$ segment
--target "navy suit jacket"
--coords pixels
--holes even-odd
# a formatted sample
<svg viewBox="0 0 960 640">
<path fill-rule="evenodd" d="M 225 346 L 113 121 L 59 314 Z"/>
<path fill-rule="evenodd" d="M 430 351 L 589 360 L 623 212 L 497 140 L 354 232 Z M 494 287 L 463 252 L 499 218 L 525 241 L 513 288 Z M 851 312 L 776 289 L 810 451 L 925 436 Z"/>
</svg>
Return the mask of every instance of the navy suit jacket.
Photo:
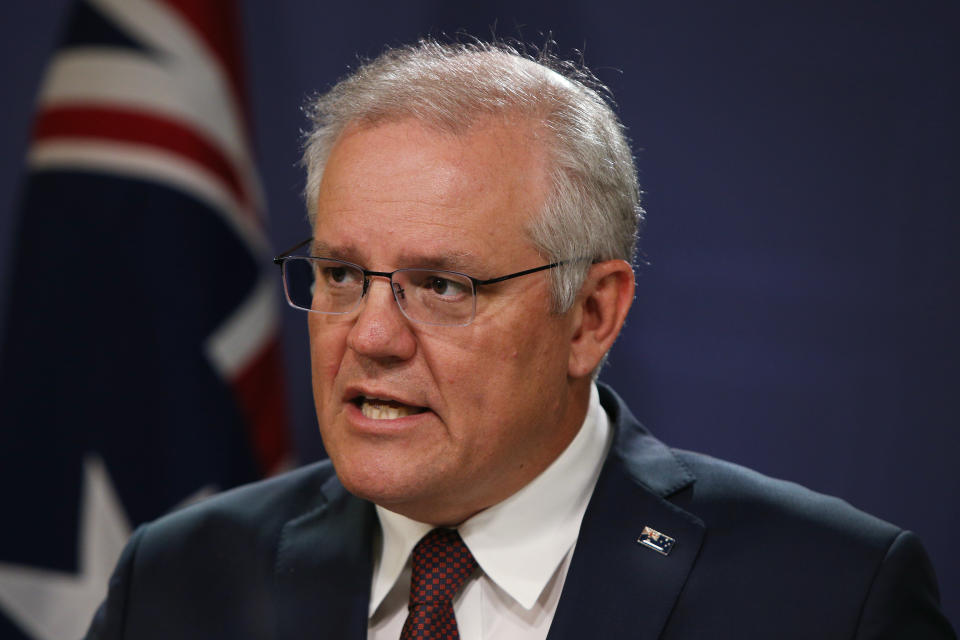
<svg viewBox="0 0 960 640">
<path fill-rule="evenodd" d="M 601 400 L 617 433 L 588 507 L 550 633 L 549 640 L 594 638 L 679 639 L 842 639 L 891 638 L 919 640 L 956 637 L 939 610 L 936 578 L 916 536 L 857 510 L 842 501 L 702 455 L 670 449 L 646 432 L 612 390 L 601 388 Z M 326 461 L 259 483 L 236 489 L 138 528 L 127 545 L 111 581 L 108 598 L 93 620 L 88 639 L 242 639 L 365 638 L 374 538 L 378 525 L 373 505 L 347 493 Z M 646 526 L 676 540 L 667 556 L 636 542 Z"/>
</svg>

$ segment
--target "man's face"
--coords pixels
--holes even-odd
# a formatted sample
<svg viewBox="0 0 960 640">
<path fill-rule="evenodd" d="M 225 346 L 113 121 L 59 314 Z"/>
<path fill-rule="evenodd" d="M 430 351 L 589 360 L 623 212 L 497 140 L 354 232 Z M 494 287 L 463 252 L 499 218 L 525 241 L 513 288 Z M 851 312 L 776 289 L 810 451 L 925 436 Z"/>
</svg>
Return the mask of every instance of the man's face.
<svg viewBox="0 0 960 640">
<path fill-rule="evenodd" d="M 351 492 L 409 517 L 436 524 L 455 524 L 514 493 L 544 469 L 570 442 L 584 417 L 585 403 L 572 393 L 567 371 L 573 314 L 552 315 L 546 271 L 478 288 L 476 317 L 469 326 L 434 326 L 412 323 L 401 314 L 386 279 L 374 277 L 358 310 L 345 315 L 309 314 L 314 398 L 323 441 L 341 480 Z M 412 267 L 447 268 L 486 280 L 546 263 L 526 237 L 525 224 L 541 210 L 548 189 L 543 152 L 526 129 L 493 123 L 475 127 L 461 136 L 442 134 L 409 120 L 348 130 L 337 143 L 328 162 L 319 193 L 313 254 L 344 259 L 378 272 Z"/>
</svg>

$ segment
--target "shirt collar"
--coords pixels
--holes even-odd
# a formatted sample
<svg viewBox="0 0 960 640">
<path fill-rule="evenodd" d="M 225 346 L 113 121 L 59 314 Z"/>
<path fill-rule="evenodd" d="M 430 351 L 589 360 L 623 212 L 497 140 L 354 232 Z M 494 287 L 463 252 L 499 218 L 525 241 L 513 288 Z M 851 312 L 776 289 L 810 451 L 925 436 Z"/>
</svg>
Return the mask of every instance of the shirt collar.
<svg viewBox="0 0 960 640">
<path fill-rule="evenodd" d="M 458 527 L 461 536 L 482 570 L 488 577 L 527 610 L 534 605 L 547 583 L 576 541 L 582 519 L 611 441 L 611 431 L 608 418 L 600 405 L 597 388 L 593 384 L 586 416 L 579 432 L 564 451 L 541 474 L 512 496 L 472 517 Z M 382 531 L 380 553 L 376 557 L 369 610 L 372 615 L 400 576 L 415 545 L 433 527 L 377 506 Z"/>
</svg>

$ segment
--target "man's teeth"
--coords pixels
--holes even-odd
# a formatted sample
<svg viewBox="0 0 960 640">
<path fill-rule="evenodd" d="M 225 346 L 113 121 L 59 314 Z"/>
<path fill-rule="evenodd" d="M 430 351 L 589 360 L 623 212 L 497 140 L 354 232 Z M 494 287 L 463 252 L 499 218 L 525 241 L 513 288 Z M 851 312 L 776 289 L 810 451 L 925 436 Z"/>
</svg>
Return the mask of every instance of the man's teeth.
<svg viewBox="0 0 960 640">
<path fill-rule="evenodd" d="M 415 414 L 421 412 L 417 408 L 406 405 L 400 405 L 395 403 L 387 404 L 380 402 L 368 400 L 364 400 L 361 404 L 360 408 L 363 415 L 368 418 L 378 420 L 395 419 Z"/>
</svg>

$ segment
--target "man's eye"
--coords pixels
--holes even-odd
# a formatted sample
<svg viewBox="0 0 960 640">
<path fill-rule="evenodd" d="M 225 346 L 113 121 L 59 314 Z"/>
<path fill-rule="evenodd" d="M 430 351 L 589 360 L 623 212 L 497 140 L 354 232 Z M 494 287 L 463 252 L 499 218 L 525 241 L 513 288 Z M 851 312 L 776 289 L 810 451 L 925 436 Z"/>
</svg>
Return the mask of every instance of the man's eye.
<svg viewBox="0 0 960 640">
<path fill-rule="evenodd" d="M 353 277 L 352 270 L 346 267 L 323 267 L 322 272 L 324 281 L 334 284 L 348 284 Z"/>
<path fill-rule="evenodd" d="M 450 279 L 439 276 L 432 276 L 425 281 L 426 287 L 433 293 L 439 296 L 448 297 L 453 297 L 462 295 L 467 292 L 464 284 Z"/>
<path fill-rule="evenodd" d="M 450 287 L 450 281 L 439 277 L 435 277 L 430 279 L 430 287 L 433 292 L 441 295 L 446 293 Z"/>
</svg>

